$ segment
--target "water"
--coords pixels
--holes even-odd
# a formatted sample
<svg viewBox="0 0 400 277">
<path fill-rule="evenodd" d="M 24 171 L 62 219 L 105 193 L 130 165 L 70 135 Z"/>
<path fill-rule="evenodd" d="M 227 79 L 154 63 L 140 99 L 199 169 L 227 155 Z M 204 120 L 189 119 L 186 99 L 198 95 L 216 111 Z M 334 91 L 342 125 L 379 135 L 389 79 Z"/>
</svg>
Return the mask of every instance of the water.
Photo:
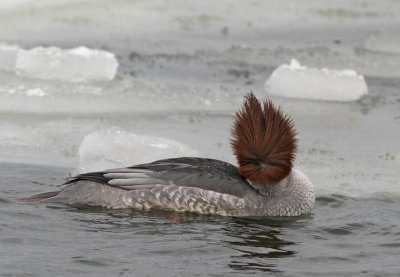
<svg viewBox="0 0 400 277">
<path fill-rule="evenodd" d="M 313 214 L 295 218 L 236 218 L 160 212 L 142 213 L 131 211 L 113 211 L 103 209 L 50 206 L 32 206 L 10 203 L 4 199 L 0 202 L 1 216 L 0 263 L 1 273 L 5 276 L 67 276 L 71 275 L 100 276 L 153 276 L 161 274 L 167 276 L 213 276 L 242 275 L 265 276 L 267 271 L 281 276 L 398 276 L 398 271 L 400 216 L 398 212 L 398 199 L 389 195 L 373 198 L 354 198 L 337 194 L 318 196 Z M 58 189 L 53 183 L 61 182 L 66 174 L 63 168 L 2 163 L 2 197 L 16 196 Z"/>
<path fill-rule="evenodd" d="M 305 1 L 242 1 L 201 4 L 177 1 L 119 1 L 117 5 L 104 1 L 2 1 L 0 12 L 0 40 L 29 48 L 43 45 L 68 48 L 83 45 L 115 52 L 120 64 L 116 78 L 110 82 L 74 83 L 24 78 L 8 72 L 0 72 L 0 255 L 0 276 L 212 276 L 243 275 L 264 276 L 269 273 L 278 276 L 398 276 L 400 252 L 399 238 L 400 166 L 400 62 L 399 3 L 395 1 Z M 249 89 L 264 98 L 264 83 L 276 66 L 289 62 L 292 57 L 309 67 L 350 68 L 365 76 L 370 94 L 359 102 L 343 103 L 274 98 L 295 120 L 300 142 L 296 166 L 312 180 L 317 190 L 316 205 L 311 215 L 295 218 L 235 218 L 158 212 L 144 213 L 76 207 L 13 204 L 9 199 L 59 189 L 58 185 L 79 169 L 79 149 L 85 136 L 115 128 L 131 133 L 165 137 L 180 141 L 205 156 L 235 163 L 229 144 L 229 130 L 234 112 Z M 30 96 L 26 91 L 43 90 L 44 97 Z"/>
</svg>

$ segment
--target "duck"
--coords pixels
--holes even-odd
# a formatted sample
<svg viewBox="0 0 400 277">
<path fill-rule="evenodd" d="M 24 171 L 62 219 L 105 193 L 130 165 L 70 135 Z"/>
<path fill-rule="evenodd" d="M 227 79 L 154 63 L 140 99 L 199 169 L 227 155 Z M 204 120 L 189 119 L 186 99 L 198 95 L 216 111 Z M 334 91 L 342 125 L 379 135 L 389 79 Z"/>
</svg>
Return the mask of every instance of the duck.
<svg viewBox="0 0 400 277">
<path fill-rule="evenodd" d="M 244 102 L 235 115 L 231 129 L 232 136 L 230 143 L 238 164 L 237 166 L 227 162 L 210 158 L 188 157 L 169 158 L 126 167 L 79 174 L 67 180 L 63 185 L 61 190 L 43 193 L 18 200 L 27 203 L 58 203 L 67 205 L 92 206 L 114 209 L 131 209 L 143 211 L 160 210 L 226 216 L 250 216 L 261 217 L 298 216 L 310 213 L 315 203 L 315 188 L 306 175 L 293 167 L 297 148 L 297 135 L 292 118 L 285 113 L 281 106 L 277 106 L 270 100 L 260 101 L 251 91 L 244 98 Z"/>
</svg>

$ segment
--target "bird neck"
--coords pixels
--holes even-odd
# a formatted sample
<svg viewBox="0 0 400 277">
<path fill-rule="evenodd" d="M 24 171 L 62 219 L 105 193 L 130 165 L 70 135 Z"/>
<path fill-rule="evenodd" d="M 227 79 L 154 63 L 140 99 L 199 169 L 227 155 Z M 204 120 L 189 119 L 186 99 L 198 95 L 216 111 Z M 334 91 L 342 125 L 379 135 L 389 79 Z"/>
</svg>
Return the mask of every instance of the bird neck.
<svg viewBox="0 0 400 277">
<path fill-rule="evenodd" d="M 308 178 L 299 171 L 293 169 L 287 177 L 278 182 L 271 184 L 264 184 L 262 185 L 250 183 L 251 185 L 259 194 L 257 198 L 259 201 L 257 205 L 261 213 L 270 216 L 293 216 L 303 214 L 309 212 L 313 206 L 315 201 L 315 196 L 314 187 Z"/>
</svg>

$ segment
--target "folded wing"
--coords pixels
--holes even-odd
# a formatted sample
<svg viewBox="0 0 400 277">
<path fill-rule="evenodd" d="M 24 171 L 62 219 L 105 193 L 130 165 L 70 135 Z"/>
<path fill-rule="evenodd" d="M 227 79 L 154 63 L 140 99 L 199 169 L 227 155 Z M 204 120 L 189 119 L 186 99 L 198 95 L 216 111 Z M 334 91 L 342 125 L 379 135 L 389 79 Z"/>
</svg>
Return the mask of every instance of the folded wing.
<svg viewBox="0 0 400 277">
<path fill-rule="evenodd" d="M 94 172 L 82 174 L 74 177 L 65 184 L 70 184 L 82 180 L 92 181 L 119 188 L 130 191 L 168 186 L 174 186 L 190 188 L 196 188 L 239 197 L 243 197 L 251 188 L 245 179 L 239 175 L 237 167 L 222 161 L 210 159 L 186 157 L 184 158 L 178 158 L 161 160 L 146 164 L 136 165 L 131 167 L 107 170 L 99 172 Z"/>
</svg>

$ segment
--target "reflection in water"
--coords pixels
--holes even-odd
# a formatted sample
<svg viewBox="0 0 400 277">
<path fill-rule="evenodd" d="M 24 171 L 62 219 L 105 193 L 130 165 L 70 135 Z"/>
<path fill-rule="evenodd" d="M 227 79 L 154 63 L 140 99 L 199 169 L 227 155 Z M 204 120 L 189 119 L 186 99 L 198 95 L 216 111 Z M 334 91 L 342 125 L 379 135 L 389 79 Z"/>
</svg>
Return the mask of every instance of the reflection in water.
<svg viewBox="0 0 400 277">
<path fill-rule="evenodd" d="M 78 213 L 82 215 L 79 217 L 73 216 L 73 220 L 81 223 L 88 231 L 119 232 L 131 231 L 138 232 L 145 229 L 148 235 L 157 234 L 152 227 L 156 227 L 181 224 L 190 223 L 201 222 L 205 223 L 209 222 L 214 223 L 216 216 L 201 215 L 195 214 L 164 211 L 139 211 L 126 209 L 116 210 L 108 209 L 99 207 L 81 206 L 74 205 L 69 207 L 63 206 L 64 209 L 66 209 L 74 214 Z M 59 208 L 59 206 L 49 206 L 52 208 Z"/>
<path fill-rule="evenodd" d="M 293 237 L 286 233 L 292 230 L 302 229 L 313 217 L 307 216 L 292 218 L 240 218 L 213 216 L 161 211 L 144 212 L 131 210 L 112 210 L 100 208 L 75 206 L 63 208 L 72 213 L 72 220 L 89 232 L 125 233 L 131 236 L 145 236 L 144 239 L 154 242 L 172 239 L 177 241 L 184 247 L 191 247 L 187 241 L 179 241 L 179 237 L 188 232 L 199 235 L 198 237 L 192 236 L 191 240 L 200 240 L 204 248 L 210 247 L 218 244 L 230 249 L 223 259 L 226 266 L 234 270 L 247 271 L 280 272 L 278 260 L 295 256 L 298 254 L 294 247 L 297 243 L 286 238 Z M 151 244 L 147 245 L 149 251 L 159 251 Z M 60 208 L 54 205 L 49 208 Z"/>
<path fill-rule="evenodd" d="M 242 253 L 239 255 L 230 256 L 232 260 L 229 265 L 232 269 L 243 270 L 255 271 L 253 270 L 264 271 L 279 272 L 276 259 L 295 256 L 297 253 L 291 246 L 295 245 L 295 242 L 285 239 L 284 233 L 285 229 L 297 228 L 305 223 L 311 217 L 284 218 L 271 218 L 267 219 L 253 218 L 231 218 L 231 222 L 228 228 L 223 228 L 229 237 L 234 239 L 230 241 L 226 241 L 231 249 L 232 248 Z"/>
</svg>

